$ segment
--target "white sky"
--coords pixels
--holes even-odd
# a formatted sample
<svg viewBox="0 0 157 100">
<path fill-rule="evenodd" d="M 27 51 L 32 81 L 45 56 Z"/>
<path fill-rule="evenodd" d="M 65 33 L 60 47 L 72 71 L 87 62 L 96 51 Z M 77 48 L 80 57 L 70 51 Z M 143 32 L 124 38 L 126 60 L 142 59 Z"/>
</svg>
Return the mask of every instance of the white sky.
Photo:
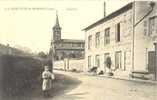
<svg viewBox="0 0 157 100">
<path fill-rule="evenodd" d="M 77 39 L 84 39 L 84 31 L 80 31 L 87 26 L 95 22 L 103 17 L 103 3 L 105 0 L 80 0 L 76 1 L 72 0 L 9 0 L 3 1 L 5 0 L 0 0 L 0 43 L 5 44 L 9 43 L 12 46 L 18 46 L 30 48 L 33 52 L 43 51 L 47 52 L 49 50 L 50 46 L 50 42 L 52 34 L 52 28 L 55 23 L 56 12 L 54 9 L 58 10 L 59 21 L 62 28 L 62 38 Z M 106 0 L 106 10 L 107 15 L 112 12 L 127 4 L 127 3 L 131 1 L 132 0 Z M 33 8 L 41 8 L 38 10 Z"/>
</svg>

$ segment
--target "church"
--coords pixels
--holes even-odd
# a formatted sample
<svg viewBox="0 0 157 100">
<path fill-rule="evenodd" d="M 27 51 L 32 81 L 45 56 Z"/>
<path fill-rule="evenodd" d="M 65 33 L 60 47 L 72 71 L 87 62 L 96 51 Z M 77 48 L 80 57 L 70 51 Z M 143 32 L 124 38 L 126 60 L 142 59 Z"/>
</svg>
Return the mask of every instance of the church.
<svg viewBox="0 0 157 100">
<path fill-rule="evenodd" d="M 70 58 L 68 59 L 75 58 L 83 58 L 84 56 L 85 44 L 84 40 L 68 39 L 62 39 L 61 36 L 61 30 L 62 28 L 60 26 L 58 16 L 56 13 L 56 22 L 53 28 L 52 29 L 53 33 L 51 43 L 51 48 L 50 52 L 53 52 L 54 60 L 62 60 L 66 58 Z"/>
</svg>

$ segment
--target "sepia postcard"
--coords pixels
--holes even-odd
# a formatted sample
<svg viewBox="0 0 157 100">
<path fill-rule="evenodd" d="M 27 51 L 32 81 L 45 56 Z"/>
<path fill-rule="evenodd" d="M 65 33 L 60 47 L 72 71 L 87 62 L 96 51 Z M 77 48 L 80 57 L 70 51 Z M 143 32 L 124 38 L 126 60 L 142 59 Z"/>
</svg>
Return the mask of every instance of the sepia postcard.
<svg viewBox="0 0 157 100">
<path fill-rule="evenodd" d="M 0 0 L 0 100 L 156 100 L 157 98 L 157 0 Z"/>
</svg>

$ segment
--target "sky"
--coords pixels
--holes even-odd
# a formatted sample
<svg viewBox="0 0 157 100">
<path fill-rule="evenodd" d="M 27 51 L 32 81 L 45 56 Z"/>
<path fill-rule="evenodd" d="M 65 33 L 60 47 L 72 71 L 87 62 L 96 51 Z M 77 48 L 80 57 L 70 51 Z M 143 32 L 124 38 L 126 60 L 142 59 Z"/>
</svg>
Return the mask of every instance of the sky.
<svg viewBox="0 0 157 100">
<path fill-rule="evenodd" d="M 5 45 L 8 44 L 13 47 L 21 48 L 33 51 L 34 52 L 39 52 L 41 51 L 48 52 L 50 47 L 50 43 L 52 35 L 52 27 L 54 26 L 56 17 L 56 11 L 57 9 L 59 20 L 60 25 L 62 28 L 62 38 L 67 39 L 83 39 L 83 41 L 85 37 L 85 33 L 81 30 L 86 27 L 104 17 L 104 9 L 103 5 L 104 1 L 106 2 L 106 15 L 107 15 L 120 8 L 130 2 L 131 0 L 76 0 L 23 0 L 0 0 L 0 43 Z"/>
</svg>

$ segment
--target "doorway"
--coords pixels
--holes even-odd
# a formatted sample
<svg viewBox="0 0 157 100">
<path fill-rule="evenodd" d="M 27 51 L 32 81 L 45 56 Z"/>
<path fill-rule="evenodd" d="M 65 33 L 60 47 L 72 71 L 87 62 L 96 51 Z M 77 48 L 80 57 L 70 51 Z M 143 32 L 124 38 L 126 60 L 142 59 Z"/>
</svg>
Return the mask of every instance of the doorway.
<svg viewBox="0 0 157 100">
<path fill-rule="evenodd" d="M 109 57 L 110 54 L 109 53 L 105 53 L 104 56 L 104 71 L 105 73 L 107 68 L 106 65 L 106 58 Z"/>
<path fill-rule="evenodd" d="M 121 69 L 122 67 L 121 63 L 122 65 L 121 61 L 121 57 L 122 59 L 121 55 L 122 57 L 121 51 L 117 51 L 115 54 L 115 68 L 118 69 L 116 68 Z"/>
<path fill-rule="evenodd" d="M 153 73 L 154 74 L 156 70 L 156 67 L 155 69 L 156 65 L 156 56 L 155 58 L 156 54 L 155 56 L 155 51 L 149 51 L 148 54 L 148 71 L 149 73 Z"/>
</svg>

